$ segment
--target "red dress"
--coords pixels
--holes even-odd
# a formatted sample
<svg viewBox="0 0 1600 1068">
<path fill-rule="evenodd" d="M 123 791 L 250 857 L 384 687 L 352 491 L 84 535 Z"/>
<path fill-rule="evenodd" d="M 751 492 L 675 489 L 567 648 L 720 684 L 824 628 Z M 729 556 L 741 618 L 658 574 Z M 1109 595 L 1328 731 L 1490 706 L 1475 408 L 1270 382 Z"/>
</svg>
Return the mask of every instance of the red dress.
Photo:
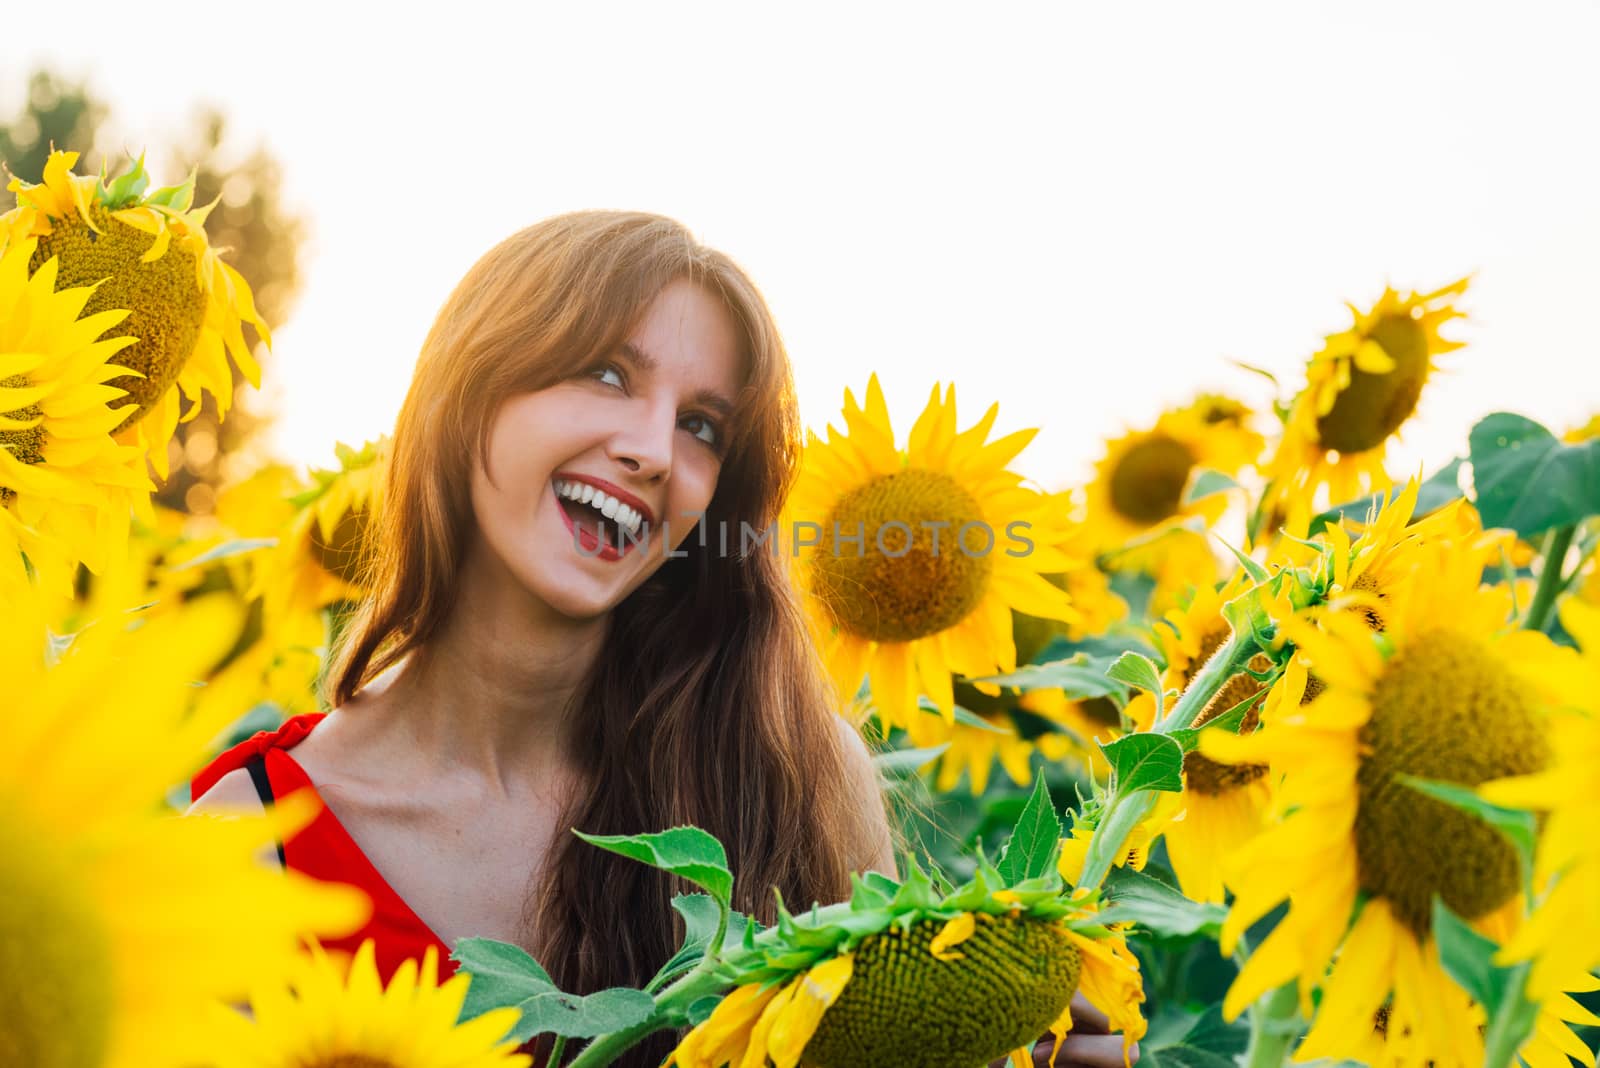
<svg viewBox="0 0 1600 1068">
<path fill-rule="evenodd" d="M 324 946 L 353 954 L 364 940 L 373 938 L 377 968 L 385 985 L 405 959 L 421 960 L 430 945 L 438 950 L 440 982 L 454 973 L 458 966 L 449 959 L 450 949 L 410 908 L 365 855 L 325 802 L 313 822 L 281 845 L 279 855 L 286 868 L 321 880 L 354 885 L 367 893 L 373 901 L 374 915 L 364 928 L 344 938 L 324 941 Z M 327 714 L 311 713 L 291 717 L 276 731 L 262 731 L 219 755 L 191 781 L 191 794 L 198 799 L 226 773 L 243 768 L 250 769 L 260 793 L 266 786 L 271 797 L 281 798 L 301 789 L 317 790 L 290 752 Z"/>
</svg>

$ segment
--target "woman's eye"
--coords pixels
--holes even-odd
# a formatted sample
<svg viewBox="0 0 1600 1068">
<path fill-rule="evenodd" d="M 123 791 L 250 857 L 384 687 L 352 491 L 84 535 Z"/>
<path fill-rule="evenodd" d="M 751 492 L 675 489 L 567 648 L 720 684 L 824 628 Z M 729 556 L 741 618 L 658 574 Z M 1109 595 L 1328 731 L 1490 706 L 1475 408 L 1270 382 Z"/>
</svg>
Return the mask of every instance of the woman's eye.
<svg viewBox="0 0 1600 1068">
<path fill-rule="evenodd" d="M 607 365 L 590 372 L 591 377 L 606 384 L 612 385 L 618 389 L 625 385 L 620 371 L 612 365 Z"/>
<path fill-rule="evenodd" d="M 717 426 L 709 420 L 701 416 L 689 416 L 684 421 L 684 425 L 693 435 L 712 447 L 716 447 L 720 440 Z"/>
</svg>

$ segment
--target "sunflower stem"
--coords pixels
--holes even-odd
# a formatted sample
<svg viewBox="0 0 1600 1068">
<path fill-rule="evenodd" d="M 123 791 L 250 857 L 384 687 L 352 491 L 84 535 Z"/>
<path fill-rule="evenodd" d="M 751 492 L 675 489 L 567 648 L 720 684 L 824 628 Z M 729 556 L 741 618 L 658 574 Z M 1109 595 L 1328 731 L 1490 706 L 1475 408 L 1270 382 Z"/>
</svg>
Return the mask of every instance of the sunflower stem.
<svg viewBox="0 0 1600 1068">
<path fill-rule="evenodd" d="M 1252 635 L 1234 633 L 1204 665 L 1174 704 L 1171 711 L 1152 729 L 1160 733 L 1170 733 L 1174 730 L 1188 728 L 1212 699 L 1232 677 L 1244 669 L 1258 650 L 1257 643 Z"/>
<path fill-rule="evenodd" d="M 1244 1068 L 1280 1068 L 1299 1029 L 1294 1023 L 1297 1010 L 1297 985 L 1292 982 L 1280 987 L 1256 1002 L 1250 1009 L 1250 1037 L 1244 1060 Z"/>
<path fill-rule="evenodd" d="M 1130 834 L 1157 804 L 1157 791 L 1139 789 L 1125 794 L 1114 782 L 1105 805 L 1104 815 L 1091 840 L 1077 886 L 1094 889 L 1104 880 Z M 1259 648 L 1252 634 L 1233 633 L 1204 665 L 1167 714 L 1153 726 L 1152 732 L 1169 734 L 1174 730 L 1188 728 L 1212 699 L 1232 677 L 1245 667 Z"/>
<path fill-rule="evenodd" d="M 1575 525 L 1569 525 L 1553 528 L 1547 534 L 1542 553 L 1542 566 L 1537 587 L 1523 623 L 1525 629 L 1544 631 L 1552 611 L 1557 595 L 1563 587 L 1563 565 L 1576 529 Z"/>
<path fill-rule="evenodd" d="M 567 1037 L 563 1035 L 559 1035 L 555 1037 L 551 1052 L 546 1062 L 547 1068 L 559 1068 L 561 1056 L 563 1052 Z"/>
<path fill-rule="evenodd" d="M 687 1007 L 700 997 L 721 992 L 728 984 L 711 973 L 695 969 L 656 996 L 655 1009 L 647 1019 L 631 1027 L 598 1036 L 575 1056 L 567 1068 L 599 1068 L 612 1063 L 623 1053 L 654 1032 L 677 1025 Z"/>
</svg>

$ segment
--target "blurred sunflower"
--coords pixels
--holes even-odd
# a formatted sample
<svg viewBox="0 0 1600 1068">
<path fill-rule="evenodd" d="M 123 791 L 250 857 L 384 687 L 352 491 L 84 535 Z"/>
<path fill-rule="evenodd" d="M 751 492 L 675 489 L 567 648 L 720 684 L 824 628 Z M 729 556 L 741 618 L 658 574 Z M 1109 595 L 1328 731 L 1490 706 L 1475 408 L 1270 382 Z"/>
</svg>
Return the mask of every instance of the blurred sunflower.
<svg viewBox="0 0 1600 1068">
<path fill-rule="evenodd" d="M 1088 489 L 1088 525 L 1094 546 L 1100 552 L 1117 549 L 1141 537 L 1150 541 L 1142 550 L 1119 553 L 1117 568 L 1134 568 L 1154 574 L 1165 554 L 1160 540 L 1148 540 L 1150 533 L 1193 517 L 1210 524 L 1227 507 L 1224 495 L 1214 494 L 1186 503 L 1183 496 L 1197 470 L 1211 470 L 1232 476 L 1257 459 L 1263 447 L 1263 438 L 1249 427 L 1251 412 L 1239 402 L 1215 395 L 1203 395 L 1189 404 L 1163 413 L 1151 429 L 1131 431 L 1109 442 Z"/>
<path fill-rule="evenodd" d="M 898 1063 L 909 1043 L 925 1064 L 942 1068 L 969 1068 L 1023 1048 L 1048 1031 L 1060 1038 L 1071 1029 L 1070 1000 L 1076 990 L 1108 1016 L 1128 1048 L 1145 1033 L 1139 965 L 1120 935 L 1094 925 L 1093 910 L 1066 901 L 1059 880 L 1003 889 L 991 869 L 939 900 L 920 871 L 901 886 L 875 875 L 859 882 L 851 903 L 828 910 L 809 927 L 791 917 L 775 937 L 804 947 L 782 955 L 769 950 L 763 959 L 783 964 L 756 965 L 707 1018 L 684 1038 L 667 1063 L 682 1068 L 716 1068 L 728 1064 L 854 1068 L 859 1065 Z"/>
<path fill-rule="evenodd" d="M 844 413 L 847 434 L 829 427 L 826 441 L 808 432 L 802 471 L 788 503 L 783 529 L 792 531 L 810 522 L 820 529 L 817 545 L 796 545 L 799 583 L 825 659 L 840 694 L 849 699 L 868 675 L 877 708 L 886 725 L 909 726 L 918 715 L 916 695 L 926 693 L 949 720 L 954 714 L 952 675 L 977 676 L 1014 670 L 1016 663 L 1011 610 L 1068 622 L 1076 617 L 1066 594 L 1041 576 L 1071 569 L 1074 561 L 1054 547 L 1071 536 L 1068 499 L 1031 490 L 1007 466 L 1037 433 L 1028 429 L 988 442 L 999 407 L 993 405 L 977 424 L 958 433 L 954 387 L 934 390 L 903 451 L 898 450 L 876 375 L 869 380 L 864 409 L 847 390 Z"/>
<path fill-rule="evenodd" d="M 280 649 L 322 630 L 321 611 L 339 602 L 358 600 L 363 592 L 363 570 L 369 562 L 368 530 L 381 508 L 385 473 L 389 455 L 389 438 L 381 437 L 357 449 L 341 443 L 336 446 L 338 468 L 311 471 L 311 485 L 288 499 L 293 511 L 286 522 L 275 516 L 280 542 L 262 561 L 248 596 L 263 598 L 263 623 L 269 643 Z"/>
<path fill-rule="evenodd" d="M 0 584 L 15 585 L 23 576 L 19 552 L 26 552 L 33 568 L 53 595 L 71 597 L 73 572 L 80 561 L 99 573 L 127 544 L 131 509 L 148 513 L 150 485 L 138 450 L 118 445 L 110 435 L 120 420 L 107 405 L 125 392 L 109 382 L 128 372 L 119 361 L 133 342 L 128 337 L 101 338 L 128 315 L 119 309 L 84 313 L 98 291 L 91 285 L 57 289 L 59 259 L 46 259 L 29 278 L 29 262 L 37 256 L 34 239 L 11 241 L 0 254 Z"/>
<path fill-rule="evenodd" d="M 1443 339 L 1439 328 L 1462 315 L 1451 302 L 1466 291 L 1470 278 L 1463 278 L 1434 292 L 1402 296 L 1390 287 L 1366 313 L 1349 305 L 1354 321 L 1349 329 L 1327 337 L 1322 349 L 1307 364 L 1307 384 L 1291 403 L 1281 442 L 1267 470 L 1269 482 L 1262 509 L 1280 518 L 1290 534 L 1303 534 L 1313 510 L 1322 503 L 1339 504 L 1382 489 L 1391 484 L 1383 463 L 1386 447 L 1415 412 L 1426 382 L 1437 367 L 1434 357 L 1462 348 L 1462 343 Z"/>
<path fill-rule="evenodd" d="M 220 420 L 231 407 L 233 387 L 229 356 L 252 385 L 259 386 L 259 367 L 243 337 L 242 323 L 251 322 L 261 340 L 270 346 L 270 334 L 256 312 L 248 284 L 208 243 L 203 226 L 211 207 L 192 208 L 193 180 L 147 193 L 149 179 L 140 157 L 128 172 L 111 181 L 71 174 L 79 154 L 54 150 L 45 164 L 42 183 L 33 185 L 14 177 L 7 187 L 16 195 L 17 207 L 0 218 L 0 233 L 11 243 L 37 237 L 29 269 L 36 270 L 53 257 L 60 259 L 58 287 L 99 284 L 85 309 L 90 313 L 127 308 L 129 315 L 111 331 L 113 337 L 137 338 L 118 359 L 131 372 L 113 381 L 128 394 L 112 403 L 121 414 L 119 441 L 140 447 L 163 479 L 168 471 L 167 448 L 181 415 L 176 386 L 191 402 L 184 421 L 198 414 L 202 391 L 212 394 Z"/>
<path fill-rule="evenodd" d="M 1497 804 L 1548 813 L 1541 832 L 1536 862 L 1538 885 L 1550 887 L 1526 925 L 1504 946 L 1505 961 L 1533 959 L 1529 995 L 1541 999 L 1561 990 L 1567 977 L 1600 966 L 1600 839 L 1594 832 L 1600 824 L 1600 778 L 1594 771 L 1600 764 L 1600 608 L 1569 598 L 1560 607 L 1561 622 L 1583 649 L 1578 687 L 1570 697 L 1582 707 L 1553 718 L 1549 743 L 1556 757 L 1550 768 L 1528 775 L 1484 783 L 1479 794 Z"/>
<path fill-rule="evenodd" d="M 172 818 L 163 814 L 166 791 L 193 772 L 222 724 L 185 715 L 185 692 L 234 632 L 236 608 L 215 599 L 198 599 L 181 612 L 121 625 L 129 616 L 109 616 L 65 641 L 49 634 L 40 598 L 17 593 L 0 616 L 0 672 L 8 686 L 7 741 L 0 749 L 0 1003 L 5 1004 L 5 1026 L 0 1028 L 0 1063 L 42 1068 L 161 1067 L 196 1063 L 191 1024 L 197 1008 L 211 998 L 242 998 L 252 982 L 290 966 L 302 934 L 344 935 L 365 921 L 371 906 L 359 891 L 270 870 L 258 862 L 259 850 L 303 825 L 312 812 L 288 799 L 267 819 Z"/>
<path fill-rule="evenodd" d="M 532 1058 L 514 1051 L 518 1044 L 504 1039 L 521 1014 L 514 1006 L 492 1010 L 458 1025 L 470 978 L 462 973 L 439 985 L 437 951 L 430 945 L 422 961 L 405 960 L 384 988 L 375 963 L 372 940 L 364 941 L 346 969 L 334 961 L 316 943 L 293 971 L 287 986 L 260 983 L 251 1003 L 253 1021 L 230 1009 L 217 1007 L 214 1045 L 217 1068 L 527 1068 Z"/>
<path fill-rule="evenodd" d="M 1199 750 L 1220 765 L 1268 765 L 1281 780 L 1276 808 L 1282 817 L 1240 850 L 1226 880 L 1236 896 L 1222 932 L 1222 950 L 1231 954 L 1242 931 L 1287 898 L 1290 910 L 1246 962 L 1224 1001 L 1224 1014 L 1232 1020 L 1260 994 L 1298 979 L 1304 1013 L 1312 1015 L 1312 990 L 1324 991 L 1299 1057 L 1346 1056 L 1387 1001 L 1391 1028 L 1414 1036 L 1427 1057 L 1442 1066 L 1481 1062 L 1481 1038 L 1469 1015 L 1446 1011 L 1461 999 L 1444 970 L 1430 931 L 1434 895 L 1470 923 L 1499 923 L 1520 907 L 1517 859 L 1511 844 L 1485 822 L 1411 789 L 1403 775 L 1475 786 L 1494 778 L 1538 772 L 1549 760 L 1546 707 L 1571 680 L 1568 659 L 1543 634 L 1508 630 L 1508 598 L 1480 590 L 1481 559 L 1467 546 L 1445 544 L 1405 596 L 1383 600 L 1381 637 L 1363 610 L 1325 612 L 1315 623 L 1296 617 L 1281 624 L 1323 688 L 1304 708 L 1294 696 L 1254 734 L 1201 733 Z"/>
</svg>

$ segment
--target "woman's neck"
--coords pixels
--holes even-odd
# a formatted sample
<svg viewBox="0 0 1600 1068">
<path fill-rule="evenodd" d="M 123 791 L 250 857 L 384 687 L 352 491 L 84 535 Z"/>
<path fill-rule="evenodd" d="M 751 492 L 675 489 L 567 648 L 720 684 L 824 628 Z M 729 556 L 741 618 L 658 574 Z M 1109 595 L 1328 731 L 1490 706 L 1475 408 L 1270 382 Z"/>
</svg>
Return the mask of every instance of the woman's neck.
<svg viewBox="0 0 1600 1068">
<path fill-rule="evenodd" d="M 509 793 L 544 788 L 571 773 L 572 702 L 594 662 L 606 633 L 606 619 L 578 621 L 563 617 L 532 597 L 510 577 L 489 575 L 469 562 L 463 569 L 455 609 L 425 646 L 413 653 L 381 697 L 389 723 L 410 750 L 428 763 L 422 774 L 451 772 L 482 776 L 484 787 Z"/>
</svg>

